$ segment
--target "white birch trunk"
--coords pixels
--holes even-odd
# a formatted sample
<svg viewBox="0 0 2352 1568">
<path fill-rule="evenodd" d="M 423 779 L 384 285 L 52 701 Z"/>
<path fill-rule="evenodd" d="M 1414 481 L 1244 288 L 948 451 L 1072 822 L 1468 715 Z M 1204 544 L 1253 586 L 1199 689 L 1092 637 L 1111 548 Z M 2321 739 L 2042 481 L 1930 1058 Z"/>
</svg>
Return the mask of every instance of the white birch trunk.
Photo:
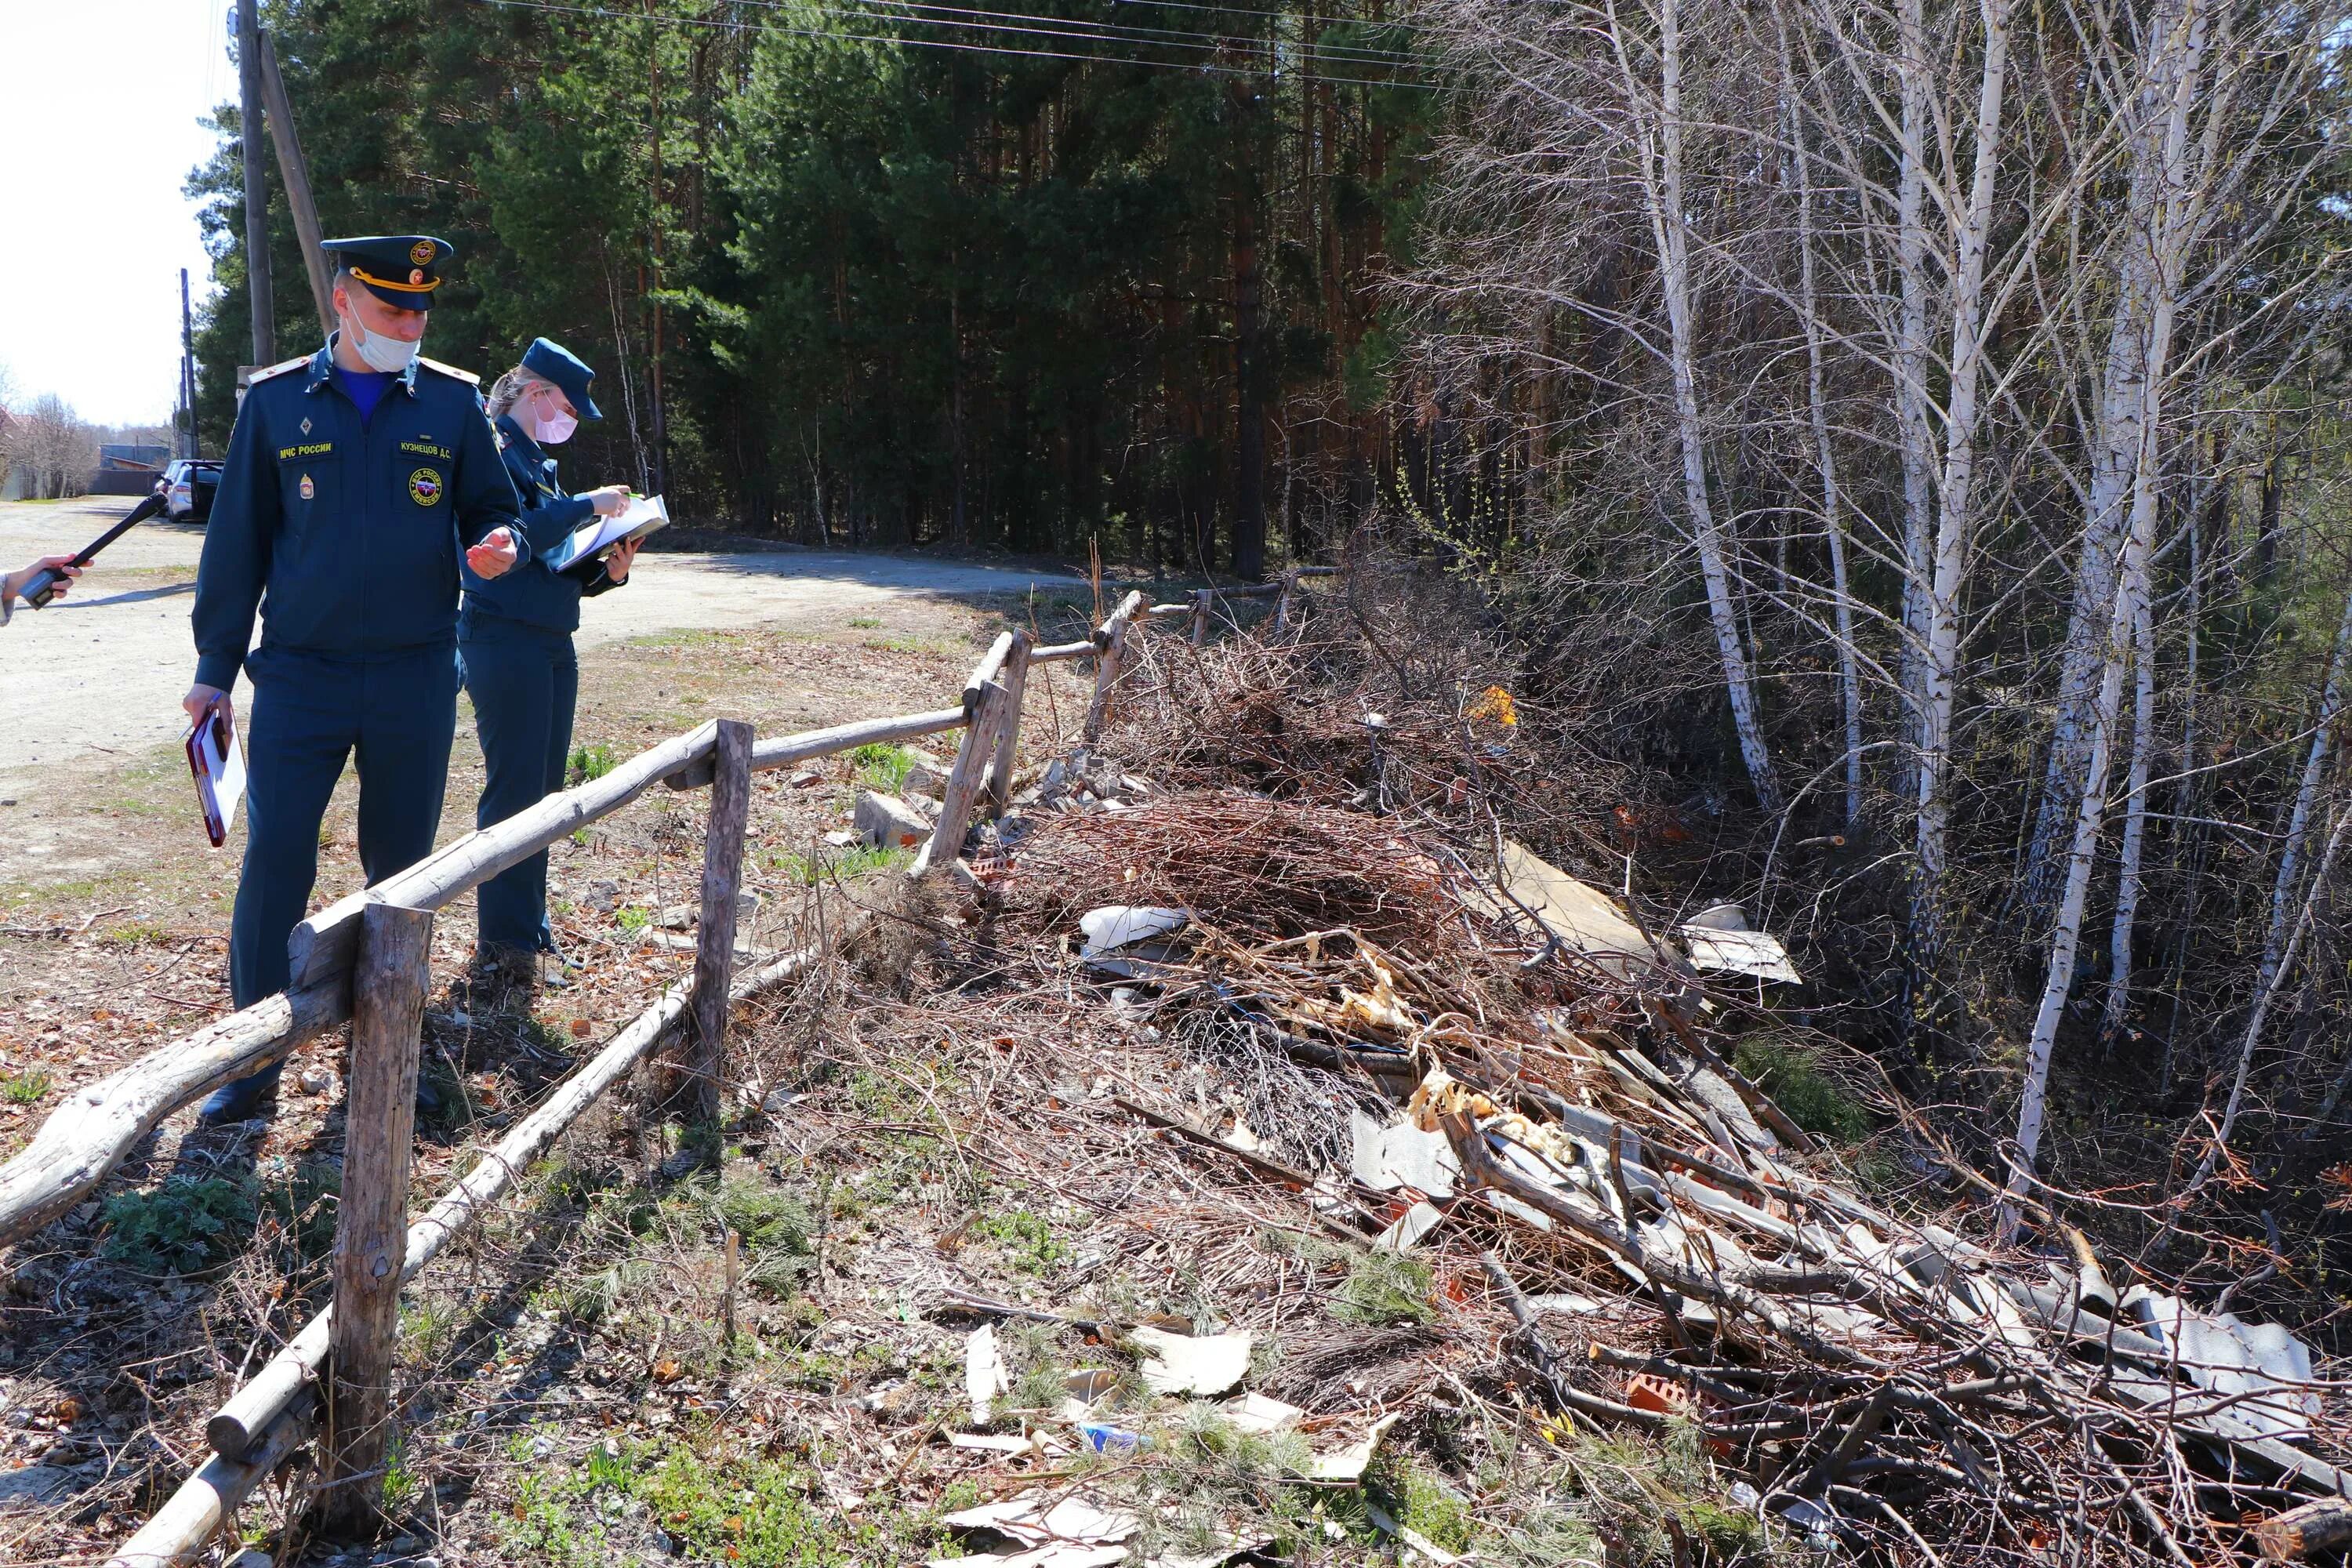
<svg viewBox="0 0 2352 1568">
<path fill-rule="evenodd" d="M 2142 868 L 2155 703 L 2154 645 L 2151 605 L 2143 595 L 2133 607 L 2135 702 L 2125 822 L 2118 857 L 2118 882 L 2110 938 L 2110 972 L 2101 1026 L 2103 1037 L 2112 1039 L 2123 1028 L 2131 986 L 2134 926 L 2142 887 Z"/>
<path fill-rule="evenodd" d="M 1958 237 L 1958 263 L 1953 274 L 1950 367 L 1944 457 L 1930 585 L 1922 611 L 1922 675 L 1916 751 L 1917 811 L 1911 921 L 1914 950 L 1923 968 L 1933 970 L 1942 945 L 1941 885 L 1947 866 L 1949 801 L 1947 788 L 1960 639 L 1959 605 L 1969 551 L 1983 355 L 1983 290 L 1993 215 L 1995 178 L 2002 151 L 2001 119 L 2007 66 L 2010 0 L 1982 0 L 1983 48 L 1971 184 Z"/>
<path fill-rule="evenodd" d="M 2041 1002 L 2028 1047 L 2027 1077 L 2021 1103 L 2011 1192 L 2020 1194 L 2036 1164 L 2046 1105 L 2047 1081 L 2056 1035 L 2072 987 L 2084 903 L 2104 815 L 2122 679 L 2139 616 L 2149 599 L 2149 563 L 2157 510 L 2158 447 L 2171 331 L 2181 280 L 2188 196 L 2184 154 L 2189 109 L 2198 90 L 2205 26 L 2200 0 L 2189 0 L 2181 12 L 2151 28 L 2145 78 L 2170 100 L 2158 155 L 2135 160 L 2134 186 L 2153 184 L 2157 195 L 2130 204 L 2149 220 L 2125 237 L 2111 346 L 2126 331 L 2139 334 L 2139 347 L 2109 353 L 2109 370 L 2130 379 L 2128 388 L 2103 387 L 2103 418 L 2126 421 L 2137 443 L 2130 454 L 2128 521 L 2117 558 L 2082 774 Z"/>
<path fill-rule="evenodd" d="M 2053 858 L 2086 755 L 2085 723 L 2100 656 L 2099 629 L 2113 596 L 2126 508 L 2136 504 L 2146 422 L 2158 416 L 2162 395 L 2147 396 L 2168 375 L 2172 321 L 2182 283 L 2183 253 L 2189 239 L 2189 209 L 2200 204 L 2187 189 L 2194 174 L 2186 157 L 2189 112 L 2200 90 L 2207 24 L 2207 0 L 2183 0 L 2150 18 L 2150 39 L 2135 102 L 2140 122 L 2128 131 L 2134 153 L 2124 248 L 2091 457 L 2090 491 L 2068 631 L 2062 653 L 2057 709 L 2022 889 L 2029 910 L 2046 910 L 2058 877 Z"/>
<path fill-rule="evenodd" d="M 1700 561 L 1705 589 L 1742 758 L 1762 810 L 1773 816 L 1781 811 L 1782 798 L 1761 728 L 1760 712 L 1740 631 L 1724 546 L 1707 491 L 1704 429 L 1697 393 L 1695 340 L 1696 289 L 1690 263 L 1688 225 L 1684 191 L 1680 0 L 1661 0 L 1658 34 L 1659 81 L 1655 118 L 1641 136 L 1640 161 L 1644 196 L 1661 268 L 1661 286 L 1668 316 L 1671 367 L 1685 504 Z M 1613 3 L 1609 11 L 1612 37 L 1630 104 L 1639 107 L 1645 95 Z"/>
<path fill-rule="evenodd" d="M 1925 706 L 1926 605 L 1931 572 L 1933 437 L 1928 418 L 1926 374 L 1928 339 L 1926 216 L 1927 107 L 1928 84 L 1924 0 L 1902 0 L 1898 10 L 1897 62 L 1900 109 L 1895 259 L 1899 300 L 1895 360 L 1896 429 L 1901 450 L 1905 505 L 1902 685 L 1915 721 Z M 1916 758 L 1905 769 L 1916 787 Z"/>
</svg>

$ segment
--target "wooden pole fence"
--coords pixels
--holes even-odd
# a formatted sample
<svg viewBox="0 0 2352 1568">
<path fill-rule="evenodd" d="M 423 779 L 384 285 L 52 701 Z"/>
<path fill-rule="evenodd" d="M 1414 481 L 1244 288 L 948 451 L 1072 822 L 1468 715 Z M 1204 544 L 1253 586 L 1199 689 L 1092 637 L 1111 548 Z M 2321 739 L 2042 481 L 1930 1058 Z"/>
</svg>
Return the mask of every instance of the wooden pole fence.
<svg viewBox="0 0 2352 1568">
<path fill-rule="evenodd" d="M 392 1420 L 392 1387 L 414 1145 L 414 1118 L 424 1005 L 430 978 L 432 913 L 375 900 L 363 910 L 359 968 L 353 981 L 353 1025 L 334 1266 L 334 1311 L 325 1465 L 325 1526 L 334 1534 L 353 1535 L 374 1522 Z"/>
<path fill-rule="evenodd" d="M 720 1088 L 725 1079 L 725 1035 L 739 910 L 744 845 L 749 815 L 753 741 L 752 726 L 737 721 L 720 720 L 712 758 L 714 771 L 706 836 L 689 1047 L 684 1064 L 683 1099 L 692 1121 L 707 1129 L 720 1119 Z"/>
<path fill-rule="evenodd" d="M 307 1430 L 284 1442 L 289 1420 L 299 1422 L 308 1387 L 327 1358 L 334 1315 L 331 1306 L 319 1313 L 208 1421 L 205 1436 L 215 1455 L 112 1561 L 112 1564 L 153 1568 L 184 1562 L 202 1549 L 213 1529 L 283 1455 L 307 1438 Z M 410 1282 L 455 1238 L 477 1222 L 591 1105 L 679 1031 L 687 1020 L 693 989 L 690 978 L 672 985 L 524 1121 L 515 1126 L 406 1233 L 401 1283 Z M 802 973 L 815 956 L 803 949 L 768 963 L 733 987 L 733 1002 L 741 1003 Z"/>
<path fill-rule="evenodd" d="M 946 809 L 917 867 L 919 875 L 944 840 L 958 853 L 973 808 L 1004 809 L 1017 761 L 1022 703 L 1029 666 L 1096 655 L 1087 736 L 1096 737 L 1106 716 L 1129 629 L 1137 620 L 1190 611 L 1199 600 L 1153 606 L 1133 591 L 1087 640 L 1036 648 L 1024 630 L 1001 635 L 976 668 L 958 708 L 845 725 L 757 742 L 749 725 L 722 720 L 651 748 L 606 775 L 475 833 L 305 921 L 289 942 L 289 989 L 163 1048 L 74 1095 L 17 1157 L 0 1168 L 0 1245 L 17 1239 L 80 1201 L 160 1120 L 201 1094 L 254 1070 L 348 1018 L 355 1021 L 334 1299 L 206 1424 L 214 1455 L 110 1561 L 109 1568 L 164 1568 L 190 1562 L 282 1458 L 311 1436 L 320 1412 L 310 1384 L 330 1355 L 324 1470 L 330 1529 L 364 1525 L 376 1512 L 391 1422 L 390 1384 L 400 1289 L 619 1078 L 688 1025 L 697 1114 L 718 1115 L 728 1006 L 799 971 L 810 955 L 794 953 L 730 984 L 751 773 L 874 743 L 963 729 L 948 795 L 961 805 L 951 827 Z M 404 1227 L 413 1162 L 414 1107 L 434 910 L 473 886 L 632 801 L 658 781 L 675 789 L 713 786 L 696 972 L 641 1015 L 548 1102 L 509 1133 L 423 1220 Z"/>
<path fill-rule="evenodd" d="M 1027 675 L 1032 660 L 1032 642 L 1027 631 L 1016 630 L 1010 634 L 1010 643 L 1000 668 L 1000 680 L 1004 693 L 991 743 L 990 763 L 982 791 L 987 813 L 999 817 L 1009 806 L 1013 778 L 1015 771 Z"/>
</svg>

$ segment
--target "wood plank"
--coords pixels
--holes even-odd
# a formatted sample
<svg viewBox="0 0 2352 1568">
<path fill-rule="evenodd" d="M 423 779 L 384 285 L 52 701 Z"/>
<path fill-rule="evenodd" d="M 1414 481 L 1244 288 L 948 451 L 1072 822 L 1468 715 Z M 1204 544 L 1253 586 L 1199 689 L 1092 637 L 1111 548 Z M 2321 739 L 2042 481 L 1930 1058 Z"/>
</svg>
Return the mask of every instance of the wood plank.
<svg viewBox="0 0 2352 1568">
<path fill-rule="evenodd" d="M 725 1039 L 750 796 L 753 728 L 740 721 L 720 720 L 712 757 L 714 774 L 706 836 L 689 1047 L 683 1061 L 683 1095 L 693 1121 L 708 1128 L 719 1122 L 725 1070 Z"/>
<path fill-rule="evenodd" d="M 335 1289 L 323 1519 L 330 1531 L 353 1534 L 373 1524 L 382 1495 L 381 1473 L 390 1436 L 398 1298 L 404 1258 L 423 1008 L 430 976 L 432 913 L 380 900 L 370 902 L 362 917 L 361 962 L 353 981 L 353 1025 L 334 1268 Z"/>
</svg>

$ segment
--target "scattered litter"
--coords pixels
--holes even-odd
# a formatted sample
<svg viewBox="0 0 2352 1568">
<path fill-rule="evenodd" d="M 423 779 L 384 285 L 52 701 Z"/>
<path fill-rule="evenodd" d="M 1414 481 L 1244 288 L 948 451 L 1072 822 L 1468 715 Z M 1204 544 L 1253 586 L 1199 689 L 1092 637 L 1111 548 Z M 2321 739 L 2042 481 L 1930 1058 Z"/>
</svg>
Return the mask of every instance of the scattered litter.
<svg viewBox="0 0 2352 1568">
<path fill-rule="evenodd" d="M 1024 1455 L 1042 1450 L 1034 1436 L 963 1432 L 947 1434 L 949 1444 L 957 1448 L 987 1451 L 1013 1455 Z"/>
<path fill-rule="evenodd" d="M 1215 1396 L 1232 1390 L 1247 1373 L 1255 1336 L 1247 1331 L 1197 1337 L 1180 1334 L 1147 1326 L 1133 1330 L 1129 1338 L 1148 1353 L 1139 1369 L 1146 1384 L 1155 1394 Z"/>
<path fill-rule="evenodd" d="M 1032 1490 L 1009 1500 L 979 1506 L 945 1516 L 942 1526 L 957 1532 L 989 1532 L 1007 1538 L 1020 1550 L 1003 1553 L 983 1553 L 933 1561 L 927 1568 L 1105 1568 L 1126 1560 L 1127 1543 L 1141 1527 L 1137 1515 L 1098 1506 L 1081 1497 L 1065 1497 L 1049 1504 L 1046 1493 Z"/>
<path fill-rule="evenodd" d="M 1602 1311 L 1605 1304 L 1595 1299 L 1573 1293 L 1561 1292 L 1538 1295 L 1528 1298 L 1528 1307 L 1539 1313 L 1553 1313 L 1568 1315 L 1589 1315 Z"/>
<path fill-rule="evenodd" d="M 1423 1239 L 1442 1222 L 1444 1214 L 1427 1200 L 1416 1202 L 1376 1237 L 1372 1245 L 1379 1249 L 1400 1252 L 1408 1250 Z"/>
<path fill-rule="evenodd" d="M 1078 1424 L 1078 1429 L 1087 1447 L 1097 1453 L 1129 1452 L 1145 1446 L 1143 1436 L 1137 1432 L 1108 1424 L 1083 1421 Z"/>
<path fill-rule="evenodd" d="M 1171 1550 L 1146 1560 L 1145 1568 L 1218 1568 L 1242 1553 L 1261 1552 L 1273 1544 L 1274 1536 L 1263 1533 L 1244 1534 L 1219 1529 L 1210 1548 L 1206 1552 L 1192 1553 Z"/>
<path fill-rule="evenodd" d="M 971 1408 L 972 1425 L 984 1426 L 991 1420 L 996 1398 L 1009 1392 L 1010 1381 L 999 1350 L 993 1323 L 973 1330 L 967 1338 L 965 1359 L 965 1387 Z"/>
<path fill-rule="evenodd" d="M 1714 905 L 1677 929 L 1685 942 L 1693 967 L 1704 973 L 1735 973 L 1760 980 L 1801 983 L 1802 977 L 1790 962 L 1783 944 L 1775 937 L 1751 930 L 1739 905 L 1727 903 Z"/>
<path fill-rule="evenodd" d="M 2178 1357 L 2181 1371 L 2198 1384 L 2231 1399 L 2230 1412 L 2267 1436 L 2293 1439 L 2310 1436 L 2312 1420 L 2321 1414 L 2321 1401 L 2313 1387 L 2313 1362 L 2308 1347 L 2279 1324 L 2246 1324 L 2231 1313 L 2208 1314 L 2174 1297 L 2135 1285 L 2126 1291 L 2119 1305 L 2125 1315 L 2161 1340 Z"/>
<path fill-rule="evenodd" d="M 1065 1380 L 1066 1389 L 1072 1398 L 1090 1402 L 1099 1399 L 1115 1389 L 1118 1380 L 1118 1373 L 1108 1369 L 1086 1368 L 1074 1370 L 1067 1373 Z"/>
<path fill-rule="evenodd" d="M 1463 1558 L 1438 1547 L 1423 1535 L 1392 1518 L 1372 1498 L 1365 1497 L 1364 1503 L 1366 1517 L 1374 1527 L 1395 1539 L 1416 1555 L 1443 1568 L 1463 1562 Z"/>
<path fill-rule="evenodd" d="M 1087 940 L 1081 956 L 1091 958 L 1148 938 L 1171 934 L 1183 928 L 1189 920 L 1184 910 L 1163 907 L 1114 905 L 1097 908 L 1081 916 L 1079 925 Z"/>
<path fill-rule="evenodd" d="M 1385 1126 L 1358 1108 L 1349 1112 L 1354 1148 L 1349 1169 L 1358 1180 L 1377 1192 L 1391 1192 L 1405 1187 L 1441 1203 L 1454 1196 L 1462 1166 L 1447 1137 L 1441 1131 L 1424 1131 L 1405 1118 Z"/>
<path fill-rule="evenodd" d="M 1298 1407 L 1255 1392 L 1246 1392 L 1220 1405 L 1219 1411 L 1230 1424 L 1244 1431 L 1268 1434 L 1286 1428 L 1296 1422 L 1305 1413 Z"/>
<path fill-rule="evenodd" d="M 1375 1421 L 1363 1438 L 1343 1449 L 1313 1457 L 1307 1471 L 1307 1479 L 1323 1482 L 1353 1485 L 1360 1481 L 1371 1461 L 1382 1438 L 1401 1417 L 1402 1412 L 1393 1412 Z"/>
</svg>

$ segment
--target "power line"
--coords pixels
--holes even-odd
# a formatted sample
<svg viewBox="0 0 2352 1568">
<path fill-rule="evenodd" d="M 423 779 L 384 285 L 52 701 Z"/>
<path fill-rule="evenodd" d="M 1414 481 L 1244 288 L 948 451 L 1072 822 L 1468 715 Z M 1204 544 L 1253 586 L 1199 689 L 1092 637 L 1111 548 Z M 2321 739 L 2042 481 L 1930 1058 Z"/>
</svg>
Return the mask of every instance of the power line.
<svg viewBox="0 0 2352 1568">
<path fill-rule="evenodd" d="M 902 19 L 934 26 L 965 26 L 1015 32 L 1039 31 L 1056 36 L 1220 52 L 1235 49 L 1247 54 L 1279 55 L 1279 39 L 1064 17 L 940 4 L 928 0 L 845 0 L 845 4 L 868 8 L 847 14 L 823 4 L 806 7 L 835 15 L 852 15 L 861 18 L 894 18 L 898 12 L 910 13 Z M 1360 64 L 1411 66 L 1421 62 L 1409 51 L 1371 46 L 1318 46 L 1315 52 L 1319 58 Z M 1000 18 L 1006 22 L 1055 24 L 1090 29 L 1117 28 L 1120 31 L 1070 33 L 1060 28 L 1013 26 L 961 18 Z M 738 0 L 772 9 L 788 9 L 788 0 Z M 1144 34 L 1160 34 L 1165 37 L 1146 37 Z M 1178 40 L 1209 40 L 1206 44 Z"/>
<path fill-rule="evenodd" d="M 1256 77 L 1266 73 L 1257 69 L 1196 61 L 1157 59 L 1122 55 L 1018 47 L 890 34 L 866 34 L 774 24 L 759 24 L 705 17 L 663 16 L 551 0 L 476 0 L 479 4 L 504 8 L 732 32 L 798 37 L 821 41 L 866 42 L 965 53 L 1173 69 L 1204 74 Z M 1319 79 L 1336 84 L 1446 92 L 1456 90 L 1442 84 L 1395 80 L 1318 71 Z M 1061 33 L 1054 36 L 1082 41 L 1099 41 L 1100 35 Z M 783 8 L 763 0 L 738 0 L 772 9 Z M 819 14 L 849 16 L 812 5 Z"/>
</svg>

